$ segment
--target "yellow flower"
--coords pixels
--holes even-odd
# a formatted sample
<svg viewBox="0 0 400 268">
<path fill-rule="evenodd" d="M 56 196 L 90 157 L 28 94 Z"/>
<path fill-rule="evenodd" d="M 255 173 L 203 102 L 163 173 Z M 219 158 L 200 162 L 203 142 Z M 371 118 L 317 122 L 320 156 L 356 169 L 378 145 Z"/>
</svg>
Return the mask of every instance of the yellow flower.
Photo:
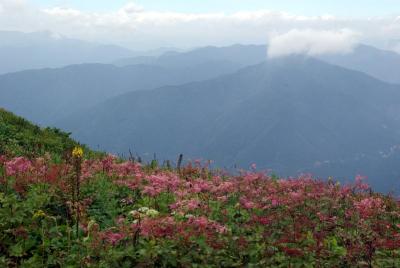
<svg viewBox="0 0 400 268">
<path fill-rule="evenodd" d="M 35 212 L 33 216 L 34 219 L 39 218 L 45 217 L 46 215 L 44 211 L 43 210 L 39 210 Z"/>
<path fill-rule="evenodd" d="M 83 156 L 83 150 L 82 148 L 77 146 L 77 147 L 74 148 L 72 152 L 72 156 L 76 158 L 82 158 Z"/>
</svg>

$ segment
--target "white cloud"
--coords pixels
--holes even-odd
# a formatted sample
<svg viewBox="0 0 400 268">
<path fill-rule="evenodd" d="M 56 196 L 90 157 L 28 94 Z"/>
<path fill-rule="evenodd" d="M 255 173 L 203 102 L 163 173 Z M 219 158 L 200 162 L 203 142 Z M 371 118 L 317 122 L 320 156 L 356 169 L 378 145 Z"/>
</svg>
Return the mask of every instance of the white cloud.
<svg viewBox="0 0 400 268">
<path fill-rule="evenodd" d="M 120 11 L 125 12 L 123 13 L 131 14 L 140 12 L 144 11 L 144 9 L 143 7 L 132 2 L 129 3 L 122 7 Z"/>
<path fill-rule="evenodd" d="M 358 42 L 359 36 L 360 35 L 349 29 L 344 29 L 337 31 L 317 30 L 309 29 L 303 30 L 293 29 L 286 33 L 272 37 L 269 42 L 268 57 L 275 57 L 284 56 L 292 54 L 304 54 L 313 56 L 322 54 L 343 53 L 350 53 Z"/>
<path fill-rule="evenodd" d="M 301 44 L 306 53 L 317 53 L 331 51 L 338 47 L 340 51 L 346 48 L 345 41 L 354 42 L 354 32 L 360 33 L 361 41 L 384 47 L 392 39 L 400 39 L 400 21 L 397 17 L 350 19 L 339 18 L 331 15 L 307 16 L 267 10 L 249 11 L 244 11 L 233 13 L 196 13 L 166 12 L 147 10 L 131 2 L 116 10 L 103 12 L 92 12 L 62 7 L 56 7 L 40 9 L 27 3 L 23 0 L 0 0 L 0 30 L 15 30 L 28 32 L 49 30 L 64 36 L 86 40 L 107 43 L 114 43 L 136 49 L 150 49 L 163 46 L 190 47 L 209 45 L 227 45 L 235 43 L 267 43 L 267 35 L 277 42 L 283 39 L 306 35 L 307 42 Z"/>
<path fill-rule="evenodd" d="M 56 8 L 45 9 L 41 10 L 45 13 L 50 16 L 52 16 L 56 18 L 65 18 L 70 20 L 74 18 L 80 18 L 85 15 L 84 13 L 78 10 L 69 8 L 55 7 Z"/>
<path fill-rule="evenodd" d="M 27 4 L 25 0 L 0 0 L 0 11 L 4 11 L 3 12 L 11 10 L 20 10 L 24 8 Z"/>
</svg>

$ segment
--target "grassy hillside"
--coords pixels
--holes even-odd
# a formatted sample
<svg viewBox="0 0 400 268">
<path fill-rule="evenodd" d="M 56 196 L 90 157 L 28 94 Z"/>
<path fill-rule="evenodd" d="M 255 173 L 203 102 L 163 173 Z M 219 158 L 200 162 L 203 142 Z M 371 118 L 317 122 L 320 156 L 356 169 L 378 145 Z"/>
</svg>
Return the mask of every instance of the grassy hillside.
<svg viewBox="0 0 400 268">
<path fill-rule="evenodd" d="M 71 139 L 68 133 L 63 132 L 55 128 L 41 128 L 38 126 L 31 123 L 23 118 L 17 116 L 1 108 L 0 109 L 0 154 L 12 156 L 26 156 L 31 157 L 44 155 L 47 152 L 54 156 L 61 156 L 72 149 L 73 147 L 78 145 L 78 143 Z M 85 149 L 88 153 L 89 149 Z"/>
</svg>

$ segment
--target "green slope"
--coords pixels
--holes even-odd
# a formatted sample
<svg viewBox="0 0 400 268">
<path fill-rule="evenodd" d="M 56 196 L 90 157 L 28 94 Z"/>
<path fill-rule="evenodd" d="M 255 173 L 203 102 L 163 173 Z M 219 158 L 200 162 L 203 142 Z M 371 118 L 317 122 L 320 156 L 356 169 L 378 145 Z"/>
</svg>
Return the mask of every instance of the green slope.
<svg viewBox="0 0 400 268">
<path fill-rule="evenodd" d="M 48 153 L 54 156 L 60 156 L 69 151 L 74 147 L 79 144 L 69 137 L 70 134 L 61 131 L 55 128 L 42 128 L 29 122 L 21 117 L 17 116 L 12 113 L 0 108 L 0 154 L 5 154 L 15 156 L 39 156 Z M 87 147 L 85 151 L 89 152 Z"/>
</svg>

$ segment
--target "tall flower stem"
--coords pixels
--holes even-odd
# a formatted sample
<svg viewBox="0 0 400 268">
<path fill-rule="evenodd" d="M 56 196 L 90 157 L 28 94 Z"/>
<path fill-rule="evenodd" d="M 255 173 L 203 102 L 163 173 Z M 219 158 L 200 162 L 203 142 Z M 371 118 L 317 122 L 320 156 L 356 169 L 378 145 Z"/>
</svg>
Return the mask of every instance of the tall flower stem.
<svg viewBox="0 0 400 268">
<path fill-rule="evenodd" d="M 81 171 L 81 167 L 83 155 L 83 149 L 79 147 L 75 147 L 72 152 L 74 168 L 75 170 L 75 174 L 74 178 L 75 180 L 73 184 L 74 185 L 74 189 L 73 193 L 74 199 L 73 199 L 76 212 L 76 235 L 79 241 L 79 231 L 80 211 L 80 185 Z"/>
<path fill-rule="evenodd" d="M 76 172 L 75 181 L 75 192 L 76 196 L 75 198 L 76 204 L 75 202 L 76 214 L 76 233 L 79 240 L 79 231 L 80 211 L 80 187 L 81 167 L 81 159 L 76 159 L 75 166 L 75 174 Z"/>
</svg>

